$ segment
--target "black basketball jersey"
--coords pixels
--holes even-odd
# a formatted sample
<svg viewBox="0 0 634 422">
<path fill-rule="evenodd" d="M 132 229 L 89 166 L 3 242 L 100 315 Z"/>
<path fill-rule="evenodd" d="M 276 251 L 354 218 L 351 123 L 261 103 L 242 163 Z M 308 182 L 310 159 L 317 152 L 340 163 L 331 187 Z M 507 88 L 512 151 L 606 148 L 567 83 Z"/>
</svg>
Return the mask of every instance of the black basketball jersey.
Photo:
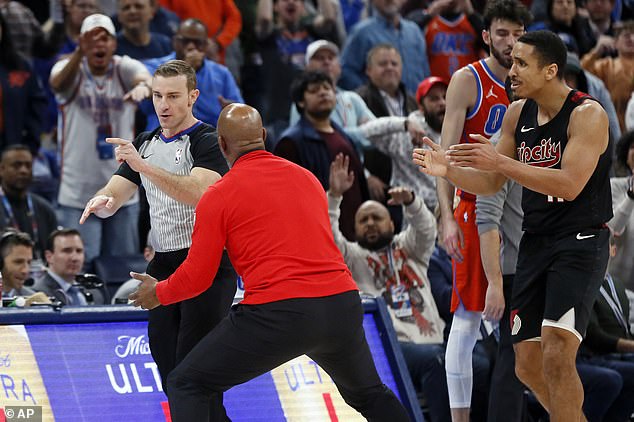
<svg viewBox="0 0 634 422">
<path fill-rule="evenodd" d="M 598 163 L 591 177 L 579 195 L 572 202 L 563 199 L 542 194 L 526 188 L 523 189 L 522 206 L 524 213 L 523 230 L 534 233 L 565 233 L 602 225 L 612 217 L 612 203 L 609 176 L 609 171 L 611 164 L 611 145 L 600 157 Z M 573 110 L 585 100 L 595 98 L 573 89 L 567 97 L 561 109 L 555 117 L 540 127 L 537 122 L 538 106 L 533 100 L 527 99 L 521 112 L 515 132 L 518 161 L 534 166 L 554 168 L 561 168 L 561 160 L 568 141 L 567 135 L 570 116 Z M 593 142 L 593 139 L 584 139 L 585 142 Z"/>
</svg>

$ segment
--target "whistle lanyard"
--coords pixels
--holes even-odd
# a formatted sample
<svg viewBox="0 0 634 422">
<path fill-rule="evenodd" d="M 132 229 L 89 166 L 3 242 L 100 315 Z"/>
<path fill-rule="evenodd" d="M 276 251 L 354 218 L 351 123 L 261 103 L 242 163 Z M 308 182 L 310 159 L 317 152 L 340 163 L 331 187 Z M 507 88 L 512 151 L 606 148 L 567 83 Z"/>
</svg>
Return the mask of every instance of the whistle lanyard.
<svg viewBox="0 0 634 422">
<path fill-rule="evenodd" d="M 630 334 L 629 326 L 625 319 L 622 307 L 615 289 L 614 283 L 611 276 L 607 273 L 606 280 L 610 288 L 610 293 L 602 286 L 600 288 L 600 292 L 612 310 L 615 316 L 619 323 L 625 330 L 627 334 Z"/>
<path fill-rule="evenodd" d="M 38 225 L 35 216 L 31 195 L 27 193 L 26 199 L 27 201 L 27 216 L 31 223 L 32 232 L 33 236 L 33 241 L 39 245 L 39 241 L 38 232 L 39 234 Z M 11 205 L 8 199 L 2 190 L 0 193 L 5 213 L 7 217 L 11 224 L 16 230 L 21 231 Z"/>
</svg>

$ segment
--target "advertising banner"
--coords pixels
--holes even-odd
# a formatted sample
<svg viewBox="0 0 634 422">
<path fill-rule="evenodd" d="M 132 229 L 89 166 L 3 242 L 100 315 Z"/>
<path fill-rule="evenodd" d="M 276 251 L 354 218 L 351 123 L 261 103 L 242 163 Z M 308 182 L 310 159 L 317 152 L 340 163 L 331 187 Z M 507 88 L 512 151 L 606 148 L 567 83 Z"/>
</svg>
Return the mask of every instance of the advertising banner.
<svg viewBox="0 0 634 422">
<path fill-rule="evenodd" d="M 25 421 L 97 422 L 144 421 L 170 421 L 169 410 L 157 368 L 152 358 L 147 337 L 147 323 L 142 321 L 67 324 L 19 325 L 0 326 L 0 422 Z M 355 421 L 364 419 L 344 403 L 330 377 L 307 356 L 301 356 L 247 383 L 234 387 L 225 394 L 224 401 L 229 417 L 237 421 Z M 365 314 L 364 326 L 379 374 L 386 385 L 399 394 L 373 315 Z"/>
</svg>

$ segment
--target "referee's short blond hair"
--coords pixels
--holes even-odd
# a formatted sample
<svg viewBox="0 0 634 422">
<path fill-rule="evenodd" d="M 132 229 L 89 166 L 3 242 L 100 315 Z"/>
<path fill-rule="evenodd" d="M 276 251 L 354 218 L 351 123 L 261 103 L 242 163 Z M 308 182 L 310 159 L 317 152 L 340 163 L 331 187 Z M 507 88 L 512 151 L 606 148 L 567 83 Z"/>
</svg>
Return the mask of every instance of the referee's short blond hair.
<svg viewBox="0 0 634 422">
<path fill-rule="evenodd" d="M 154 76 L 169 77 L 175 77 L 183 74 L 186 78 L 188 91 L 194 90 L 197 86 L 197 82 L 195 70 L 186 62 L 182 60 L 170 60 L 160 65 L 154 73 Z"/>
</svg>

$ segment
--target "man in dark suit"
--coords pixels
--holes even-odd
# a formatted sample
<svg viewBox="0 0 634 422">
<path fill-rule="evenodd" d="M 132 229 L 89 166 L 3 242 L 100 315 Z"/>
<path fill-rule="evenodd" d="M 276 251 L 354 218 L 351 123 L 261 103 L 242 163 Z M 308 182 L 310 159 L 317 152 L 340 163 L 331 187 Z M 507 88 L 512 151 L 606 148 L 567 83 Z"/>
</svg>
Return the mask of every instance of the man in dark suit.
<svg viewBox="0 0 634 422">
<path fill-rule="evenodd" d="M 83 306 L 88 304 L 82 289 L 76 284 L 76 277 L 82 269 L 84 261 L 84 244 L 78 231 L 74 229 L 60 229 L 55 231 L 49 236 L 46 247 L 45 256 L 48 266 L 43 276 L 36 280 L 33 288 L 38 291 L 42 291 L 48 296 L 56 297 L 67 305 Z"/>
</svg>

